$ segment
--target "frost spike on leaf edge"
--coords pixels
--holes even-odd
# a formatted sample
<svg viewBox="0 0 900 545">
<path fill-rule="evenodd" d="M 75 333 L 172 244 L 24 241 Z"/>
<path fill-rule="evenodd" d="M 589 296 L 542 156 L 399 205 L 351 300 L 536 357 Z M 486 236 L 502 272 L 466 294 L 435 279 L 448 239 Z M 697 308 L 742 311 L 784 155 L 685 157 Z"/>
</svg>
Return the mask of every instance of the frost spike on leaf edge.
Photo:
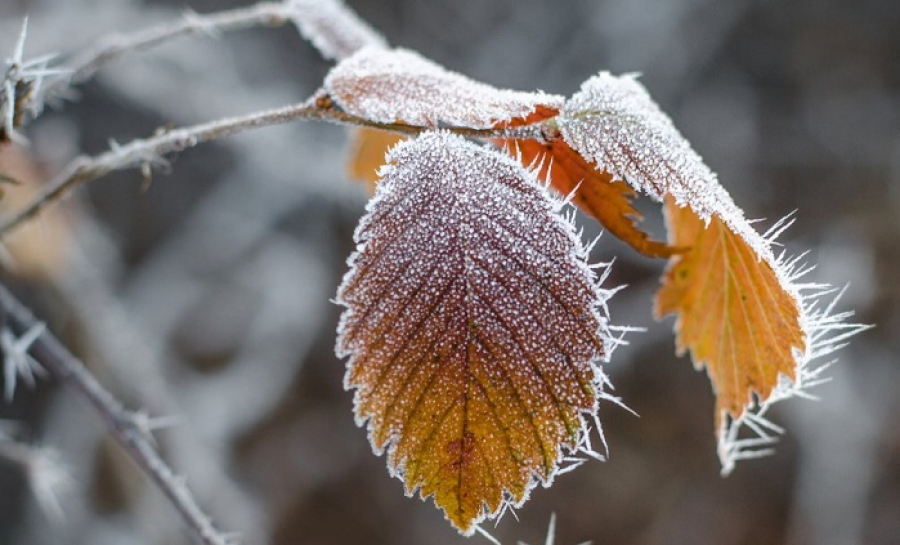
<svg viewBox="0 0 900 545">
<path fill-rule="evenodd" d="M 600 289 L 572 224 L 556 214 L 560 205 L 532 173 L 507 156 L 445 132 L 431 132 L 392 148 L 380 183 L 355 234 L 357 245 L 336 300 L 347 308 L 342 316 L 336 350 L 339 356 L 349 356 L 345 386 L 353 390 L 357 424 L 366 426 L 375 453 L 387 452 L 389 471 L 404 481 L 407 493 L 432 496 L 459 531 L 470 535 L 479 521 L 496 516 L 509 506 L 520 506 L 537 483 L 548 486 L 563 464 L 579 463 L 574 454 L 591 454 L 587 422 L 596 420 L 597 402 L 609 384 L 600 367 L 613 343 L 608 331 L 605 302 L 610 292 Z M 453 423 L 433 423 L 441 413 Z M 488 491 L 471 499 L 479 486 Z M 456 485 L 447 475 L 456 470 Z"/>
<path fill-rule="evenodd" d="M 566 103 L 557 120 L 563 139 L 599 170 L 604 170 L 661 202 L 669 195 L 678 207 L 689 207 L 708 225 L 713 216 L 722 220 L 727 228 L 745 242 L 761 261 L 771 267 L 781 287 L 797 309 L 797 325 L 802 333 L 802 346 L 791 346 L 794 368 L 793 377 L 780 376 L 767 397 L 757 402 L 750 393 L 742 414 L 721 418 L 718 433 L 718 452 L 724 475 L 732 470 L 737 460 L 752 457 L 759 452 L 758 448 L 774 441 L 778 428 L 763 418 L 773 403 L 792 397 L 806 397 L 807 383 L 818 384 L 822 366 L 813 366 L 813 361 L 838 349 L 847 338 L 867 328 L 863 325 L 845 322 L 852 314 L 834 312 L 834 302 L 821 310 L 816 301 L 829 292 L 828 286 L 803 284 L 798 281 L 808 269 L 797 266 L 797 260 L 775 255 L 772 249 L 774 235 L 760 235 L 752 226 L 710 169 L 633 75 L 616 76 L 602 72 L 583 83 L 580 90 Z M 738 438 L 745 427 L 762 442 Z M 685 256 L 674 256 L 670 265 L 670 270 Z M 779 232 L 783 222 L 778 222 L 772 229 Z"/>
</svg>

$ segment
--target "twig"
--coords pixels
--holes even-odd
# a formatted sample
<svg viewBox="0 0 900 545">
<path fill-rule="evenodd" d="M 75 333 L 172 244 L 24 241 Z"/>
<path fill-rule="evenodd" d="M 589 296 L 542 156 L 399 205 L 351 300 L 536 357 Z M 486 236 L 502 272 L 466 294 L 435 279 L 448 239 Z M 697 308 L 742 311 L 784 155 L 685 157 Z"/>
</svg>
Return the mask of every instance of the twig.
<svg viewBox="0 0 900 545">
<path fill-rule="evenodd" d="M 100 384 L 81 362 L 52 334 L 45 330 L 34 342 L 31 348 L 31 354 L 41 365 L 62 381 L 73 387 L 89 401 L 102 417 L 112 435 L 143 471 L 147 473 L 172 503 L 185 521 L 202 543 L 209 545 L 226 545 L 230 540 L 214 527 L 210 519 L 201 509 L 185 484 L 168 466 L 153 446 L 147 430 L 138 414 L 125 409 L 122 403 Z M 4 287 L 0 284 L 0 307 L 6 320 L 6 326 L 14 329 L 17 334 L 31 330 L 39 323 L 28 308 L 21 303 Z"/>
<path fill-rule="evenodd" d="M 46 190 L 24 209 L 0 223 L 0 238 L 62 198 L 75 187 L 104 176 L 113 171 L 164 164 L 163 156 L 180 152 L 199 144 L 256 128 L 287 123 L 298 120 L 322 120 L 343 124 L 371 127 L 411 135 L 435 128 L 432 127 L 379 123 L 347 113 L 336 107 L 326 95 L 320 93 L 303 103 L 168 131 L 151 138 L 135 140 L 126 145 L 114 145 L 108 152 L 92 157 L 80 157 L 71 162 L 48 186 Z M 481 138 L 534 139 L 547 137 L 544 125 L 537 124 L 505 129 L 477 129 L 450 127 L 444 129 L 465 136 Z"/>
<path fill-rule="evenodd" d="M 111 35 L 96 46 L 74 57 L 63 66 L 68 70 L 65 75 L 45 85 L 44 94 L 49 97 L 58 96 L 67 86 L 85 82 L 104 66 L 117 59 L 128 54 L 144 51 L 174 39 L 200 34 L 215 35 L 223 32 L 250 28 L 258 26 L 277 27 L 290 22 L 295 12 L 288 1 L 259 3 L 254 6 L 201 15 L 190 13 L 177 23 L 167 23 L 134 33 Z"/>
</svg>

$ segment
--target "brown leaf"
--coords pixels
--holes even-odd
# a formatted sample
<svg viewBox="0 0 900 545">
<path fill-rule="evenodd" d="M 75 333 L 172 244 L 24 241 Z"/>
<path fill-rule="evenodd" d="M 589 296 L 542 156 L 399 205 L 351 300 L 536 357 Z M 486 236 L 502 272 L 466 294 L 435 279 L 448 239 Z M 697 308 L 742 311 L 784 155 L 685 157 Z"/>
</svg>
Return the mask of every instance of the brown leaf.
<svg viewBox="0 0 900 545">
<path fill-rule="evenodd" d="M 567 144 L 560 140 L 543 143 L 531 139 L 505 143 L 507 149 L 512 155 L 520 154 L 523 165 L 540 164 L 539 177 L 545 180 L 550 176 L 550 185 L 565 197 L 574 191 L 573 202 L 603 225 L 610 232 L 633 247 L 637 251 L 649 257 L 669 257 L 682 250 L 651 238 L 635 225 L 642 217 L 630 204 L 635 192 L 622 180 L 613 180 L 609 173 L 594 168 Z"/>
<path fill-rule="evenodd" d="M 537 482 L 549 483 L 567 453 L 584 447 L 586 428 L 584 417 L 595 410 L 603 379 L 598 363 L 605 351 L 606 321 L 599 312 L 605 297 L 584 261 L 584 251 L 571 226 L 555 213 L 556 204 L 530 173 L 515 161 L 448 133 L 428 133 L 394 148 L 376 194 L 355 235 L 359 246 L 337 297 L 347 308 L 342 318 L 337 353 L 351 356 L 344 385 L 355 390 L 355 411 L 359 425 L 367 422 L 370 441 L 377 454 L 387 451 L 390 471 L 404 481 L 407 493 L 432 496 L 454 526 L 469 535 L 478 521 L 497 514 L 505 503 L 520 505 Z"/>
<path fill-rule="evenodd" d="M 800 310 L 794 297 L 786 291 L 769 261 L 761 258 L 744 237 L 736 233 L 714 214 L 707 228 L 702 220 L 692 209 L 679 207 L 669 198 L 666 205 L 671 244 L 692 247 L 688 253 L 673 258 L 665 275 L 656 302 L 656 316 L 674 313 L 679 315 L 676 327 L 679 354 L 689 349 L 696 368 L 706 367 L 716 394 L 716 430 L 721 430 L 721 420 L 726 414 L 734 418 L 741 417 L 754 394 L 764 401 L 776 386 L 780 375 L 795 381 L 797 365 L 792 349 L 804 350 L 804 335 L 800 322 Z"/>
</svg>

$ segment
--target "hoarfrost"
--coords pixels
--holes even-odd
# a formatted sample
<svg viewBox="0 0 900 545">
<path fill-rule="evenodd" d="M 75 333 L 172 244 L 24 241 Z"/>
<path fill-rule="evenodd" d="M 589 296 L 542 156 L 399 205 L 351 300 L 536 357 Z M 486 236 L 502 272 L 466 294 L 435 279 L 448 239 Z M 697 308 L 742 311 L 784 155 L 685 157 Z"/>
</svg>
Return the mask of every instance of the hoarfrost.
<svg viewBox="0 0 900 545">
<path fill-rule="evenodd" d="M 334 67 L 325 79 L 325 87 L 333 99 L 347 112 L 362 118 L 381 123 L 401 123 L 432 128 L 449 127 L 462 127 L 478 129 L 490 129 L 500 123 L 525 117 L 541 106 L 559 110 L 562 106 L 565 98 L 540 92 L 532 93 L 498 89 L 450 71 L 412 51 L 401 49 L 386 50 L 369 46 Z"/>
</svg>

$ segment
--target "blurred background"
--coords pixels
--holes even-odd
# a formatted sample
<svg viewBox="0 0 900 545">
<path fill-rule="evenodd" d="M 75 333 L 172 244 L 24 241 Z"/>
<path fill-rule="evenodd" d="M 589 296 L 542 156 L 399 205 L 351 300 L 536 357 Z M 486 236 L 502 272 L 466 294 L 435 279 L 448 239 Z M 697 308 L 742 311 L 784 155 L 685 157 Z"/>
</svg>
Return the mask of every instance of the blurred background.
<svg viewBox="0 0 900 545">
<path fill-rule="evenodd" d="M 674 354 L 671 318 L 657 324 L 652 317 L 652 298 L 665 262 L 641 257 L 608 236 L 595 248 L 595 260 L 617 259 L 608 285 L 630 285 L 609 303 L 613 323 L 647 328 L 617 352 L 605 370 L 637 417 L 606 403 L 600 410 L 611 459 L 587 464 L 539 490 L 517 514 L 485 526 L 503 543 L 543 543 L 550 512 L 558 513 L 556 544 L 786 543 L 791 544 L 900 544 L 900 164 L 900 4 L 890 0 L 833 1 L 599 0 L 455 0 L 352 0 L 347 2 L 394 44 L 414 49 L 449 68 L 498 86 L 571 95 L 583 80 L 601 70 L 641 73 L 643 82 L 749 215 L 771 222 L 797 209 L 797 223 L 781 239 L 791 253 L 809 252 L 807 262 L 819 264 L 808 279 L 850 286 L 839 306 L 878 326 L 856 338 L 830 372 L 834 380 L 816 390 L 822 401 L 789 401 L 777 407 L 772 419 L 788 429 L 774 456 L 742 463 L 730 477 L 720 478 L 713 431 L 713 398 L 706 374 Z M 343 364 L 332 353 L 339 308 L 332 303 L 368 193 L 346 176 L 347 129 L 309 122 L 246 133 L 187 151 L 147 183 L 137 171 L 114 174 L 88 185 L 8 241 L 17 266 L 2 273 L 2 281 L 27 302 L 111 390 L 132 406 L 178 422 L 158 434 L 159 448 L 222 528 L 241 533 L 249 544 L 465 544 L 431 503 L 407 498 L 353 422 L 350 394 L 342 389 Z M 58 109 L 51 109 L 25 129 L 31 146 L 0 150 L 0 169 L 28 183 L 6 189 L 2 210 L 14 210 L 78 153 L 94 154 L 167 126 L 180 126 L 297 102 L 315 92 L 330 65 L 289 26 L 180 40 L 109 65 Z M 0 403 L 5 457 L 0 454 L 0 544 L 191 543 L 174 509 L 109 439 L 91 407 L 67 390 L 42 380 L 36 390 L 20 388 L 11 403 Z M 188 9 L 203 13 L 248 4 L 237 0 L 4 0 L 0 5 L 0 55 L 11 55 L 24 15 L 30 16 L 26 56 L 79 51 L 110 32 L 130 32 L 180 17 Z M 69 475 L 60 517 L 33 500 L 26 468 L 11 445 L 43 460 L 54 453 Z M 649 230 L 663 236 L 661 218 L 653 203 L 641 203 Z M 582 216 L 588 237 L 599 228 Z"/>
</svg>

